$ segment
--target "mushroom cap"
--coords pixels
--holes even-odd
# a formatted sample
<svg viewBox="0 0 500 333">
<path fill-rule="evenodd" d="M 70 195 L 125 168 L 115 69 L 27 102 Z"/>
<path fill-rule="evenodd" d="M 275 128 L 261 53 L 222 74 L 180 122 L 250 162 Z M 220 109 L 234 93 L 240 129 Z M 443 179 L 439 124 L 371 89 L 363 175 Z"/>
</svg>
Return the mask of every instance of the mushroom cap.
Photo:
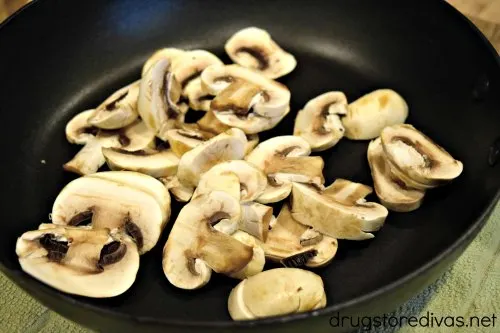
<svg viewBox="0 0 500 333">
<path fill-rule="evenodd" d="M 314 98 L 307 102 L 303 109 L 298 112 L 295 121 L 294 130 L 294 134 L 303 138 L 310 144 L 312 151 L 324 151 L 336 145 L 344 135 L 344 128 L 340 116 L 344 116 L 347 112 L 347 99 L 344 93 L 333 91 L 324 93 Z"/>
<path fill-rule="evenodd" d="M 244 156 L 245 148 L 247 141 L 245 134 L 241 130 L 234 128 L 220 134 L 197 146 L 183 155 L 180 160 L 178 168 L 177 176 L 183 185 L 192 187 L 196 187 L 203 173 L 207 172 L 215 165 L 219 163 L 231 160 L 242 159 Z"/>
<path fill-rule="evenodd" d="M 231 292 L 228 299 L 228 310 L 230 315 L 233 320 L 245 320 L 298 313 L 319 309 L 326 306 L 326 296 L 323 282 L 320 276 L 309 271 L 293 268 L 277 268 L 275 269 L 267 270 L 241 281 Z"/>
<path fill-rule="evenodd" d="M 253 258 L 253 249 L 230 236 L 215 229 L 213 225 L 224 219 L 234 221 L 239 221 L 241 214 L 240 202 L 228 193 L 220 191 L 213 191 L 208 194 L 200 196 L 192 200 L 182 208 L 173 226 L 163 250 L 163 270 L 170 283 L 181 289 L 196 289 L 205 285 L 210 280 L 210 271 L 228 275 L 241 271 Z"/>
<path fill-rule="evenodd" d="M 37 230 L 26 232 L 17 239 L 16 246 L 16 251 L 22 270 L 36 279 L 56 289 L 66 293 L 82 296 L 101 298 L 113 297 L 122 294 L 130 288 L 134 282 L 139 268 L 139 255 L 136 244 L 127 236 L 110 233 L 108 229 L 102 229 L 96 230 L 83 227 L 66 227 L 49 224 L 44 224 Z"/>
<path fill-rule="evenodd" d="M 387 126 L 404 123 L 408 116 L 408 106 L 405 100 L 395 91 L 388 89 L 379 89 L 363 96 L 357 100 L 349 104 L 347 115 L 341 119 L 345 129 L 344 137 L 354 140 L 370 140 L 378 137 L 383 129 Z"/>
<path fill-rule="evenodd" d="M 379 138 L 370 142 L 367 153 L 367 157 L 374 183 L 375 191 L 382 204 L 390 210 L 398 212 L 409 212 L 419 208 L 425 195 L 425 191 L 410 188 L 392 173 L 389 165 L 387 165 L 385 154 L 381 143 L 381 139 Z"/>
<path fill-rule="evenodd" d="M 137 108 L 137 103 L 139 91 L 140 80 L 139 80 L 122 88 L 115 92 L 96 108 L 93 113 L 88 119 L 89 124 L 96 127 L 104 129 L 118 129 L 129 125 L 135 121 L 138 117 Z"/>
<path fill-rule="evenodd" d="M 248 27 L 237 32 L 226 42 L 225 47 L 226 52 L 233 62 L 242 66 L 256 70 L 260 72 L 267 77 L 274 79 L 285 75 L 293 71 L 297 65 L 297 61 L 293 55 L 285 51 L 273 40 L 268 32 L 262 29 L 255 27 Z"/>
<path fill-rule="evenodd" d="M 278 216 L 276 222 L 268 233 L 266 241 L 261 245 L 268 259 L 279 262 L 284 259 L 312 250 L 316 250 L 316 255 L 306 261 L 305 266 L 310 267 L 321 267 L 327 265 L 333 259 L 337 252 L 338 247 L 338 243 L 336 239 L 328 236 L 322 236 L 318 242 L 305 246 L 301 244 L 301 237 L 311 229 L 295 220 L 291 213 L 289 205 L 284 203 Z"/>
<path fill-rule="evenodd" d="M 387 127 L 383 130 L 380 137 L 387 161 L 390 163 L 392 172 L 410 187 L 423 190 L 446 184 L 459 176 L 463 170 L 463 164 L 459 161 L 455 159 L 446 151 L 421 132 L 411 125 L 404 124 Z"/>
<path fill-rule="evenodd" d="M 142 73 L 142 77 L 146 76 L 146 74 L 152 66 L 154 64 L 160 60 L 162 59 L 166 59 L 167 60 L 171 63 L 178 57 L 184 54 L 186 51 L 180 49 L 174 48 L 164 48 L 156 51 L 150 56 L 144 64 L 143 66 Z"/>
<path fill-rule="evenodd" d="M 166 138 L 173 152 L 179 157 L 202 143 L 215 136 L 215 135 L 209 132 L 194 126 L 191 128 L 184 126 L 184 128 L 171 129 L 166 132 Z"/>
<path fill-rule="evenodd" d="M 148 150 L 128 151 L 117 148 L 103 148 L 102 151 L 108 165 L 111 170 L 116 171 L 126 170 L 130 171 L 134 171 L 146 174 L 156 178 L 172 176 L 176 174 L 177 170 L 177 166 L 179 162 L 179 158 L 169 149 L 159 151 L 150 149 Z"/>
<path fill-rule="evenodd" d="M 74 225 L 80 223 L 83 217 L 91 218 L 91 225 L 95 228 L 119 229 L 128 232 L 136 241 L 141 254 L 150 250 L 157 242 L 170 216 L 170 197 L 167 190 L 162 183 L 149 176 L 129 171 L 108 171 L 81 177 L 72 181 L 64 187 L 55 200 L 52 210 L 52 223 L 62 225 Z"/>
<path fill-rule="evenodd" d="M 90 138 L 94 138 L 98 130 L 93 126 L 88 123 L 88 118 L 92 115 L 94 111 L 93 109 L 90 109 L 79 113 L 72 118 L 67 124 L 65 128 L 65 132 L 68 142 L 81 145 L 86 144 Z"/>
<path fill-rule="evenodd" d="M 251 261 L 241 270 L 237 272 L 230 275 L 230 277 L 242 280 L 249 277 L 257 274 L 263 271 L 266 262 L 264 250 L 262 248 L 258 243 L 253 236 L 243 231 L 237 231 L 231 236 L 244 244 L 253 247 L 253 255 Z"/>
<path fill-rule="evenodd" d="M 309 185 L 297 183 L 293 183 L 292 188 L 292 198 L 291 203 L 292 215 L 294 219 L 305 225 L 310 226 L 316 230 L 328 236 L 339 239 L 362 240 L 373 238 L 375 237 L 371 232 L 379 230 L 382 226 L 388 214 L 387 208 L 379 204 L 371 202 L 360 201 L 352 205 L 346 205 L 334 200 L 330 195 L 324 195 L 315 188 Z"/>
<path fill-rule="evenodd" d="M 186 88 L 189 83 L 199 77 L 202 71 L 209 66 L 214 65 L 223 65 L 223 62 L 215 55 L 205 50 L 190 50 L 175 58 L 172 62 L 172 71 L 183 90 Z"/>
</svg>

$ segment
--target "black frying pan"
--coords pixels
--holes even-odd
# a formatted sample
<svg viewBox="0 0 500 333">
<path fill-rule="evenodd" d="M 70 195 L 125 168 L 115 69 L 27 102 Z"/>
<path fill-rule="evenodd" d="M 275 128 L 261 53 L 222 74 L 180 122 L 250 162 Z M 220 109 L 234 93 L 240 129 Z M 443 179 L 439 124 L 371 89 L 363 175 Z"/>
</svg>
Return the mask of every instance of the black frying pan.
<svg viewBox="0 0 500 333">
<path fill-rule="evenodd" d="M 0 137 L 2 156 L 2 198 L 0 244 L 0 267 L 14 281 L 43 303 L 66 317 L 103 332 L 178 332 L 288 331 L 292 328 L 302 331 L 330 332 L 329 317 L 339 311 L 343 315 L 369 315 L 391 310 L 437 278 L 453 262 L 479 231 L 499 196 L 500 180 L 500 163 L 496 163 L 494 143 L 500 136 L 500 68 L 497 54 L 485 39 L 464 17 L 443 1 L 434 0 L 406 1 L 393 0 L 301 1 L 140 0 L 46 0 L 35 2 L 2 25 L 0 31 L 0 108 L 3 119 Z M 328 306 L 320 311 L 258 321 L 237 323 L 230 320 L 226 309 L 227 295 L 237 281 L 218 276 L 201 290 L 190 292 L 178 290 L 168 283 L 161 270 L 161 249 L 168 235 L 169 227 L 154 250 L 143 257 L 137 281 L 128 292 L 114 299 L 98 300 L 68 296 L 39 283 L 21 271 L 14 251 L 16 237 L 48 220 L 48 213 L 57 194 L 74 176 L 64 172 L 61 166 L 80 149 L 65 142 L 64 125 L 74 114 L 95 105 L 116 89 L 139 78 L 141 65 L 155 49 L 166 46 L 209 49 L 227 60 L 222 47 L 227 38 L 238 29 L 253 25 L 269 30 L 275 39 L 298 58 L 298 69 L 282 80 L 292 91 L 292 112 L 277 128 L 261 136 L 262 140 L 274 135 L 291 134 L 295 112 L 311 98 L 327 90 L 343 90 L 351 101 L 374 88 L 388 87 L 399 91 L 410 104 L 410 116 L 408 121 L 431 137 L 464 163 L 464 173 L 452 184 L 429 192 L 422 207 L 410 214 L 391 213 L 384 227 L 372 241 L 356 242 L 341 241 L 336 259 L 326 268 L 316 270 L 326 282 Z M 326 184 L 339 176 L 371 185 L 366 156 L 367 142 L 342 141 L 324 154 Z M 180 206 L 174 205 L 172 224 Z"/>
</svg>

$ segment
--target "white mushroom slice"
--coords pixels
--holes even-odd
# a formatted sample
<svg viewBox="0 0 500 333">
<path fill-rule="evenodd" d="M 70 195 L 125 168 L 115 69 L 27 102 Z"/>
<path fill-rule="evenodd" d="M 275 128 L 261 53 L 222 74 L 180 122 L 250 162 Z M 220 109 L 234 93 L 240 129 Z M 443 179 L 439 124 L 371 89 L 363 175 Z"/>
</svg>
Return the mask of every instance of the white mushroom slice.
<svg viewBox="0 0 500 333">
<path fill-rule="evenodd" d="M 135 240 L 141 254 L 150 250 L 157 242 L 170 216 L 170 198 L 166 189 L 160 182 L 149 176 L 137 173 L 125 171 L 111 171 L 82 177 L 74 180 L 64 187 L 55 200 L 51 214 L 53 223 L 63 225 L 77 225 L 84 220 L 91 219 L 91 223 L 94 228 L 106 228 L 113 229 L 117 228 L 130 234 Z"/>
<path fill-rule="evenodd" d="M 377 203 L 360 201 L 352 205 L 346 205 L 332 199 L 330 196 L 321 194 L 316 188 L 308 185 L 297 183 L 293 183 L 292 192 L 292 215 L 295 220 L 320 232 L 331 237 L 339 239 L 362 240 L 373 238 L 375 237 L 371 232 L 378 231 L 383 225 L 388 214 L 387 208 Z"/>
<path fill-rule="evenodd" d="M 295 121 L 294 134 L 303 138 L 310 144 L 312 151 L 324 151 L 336 145 L 344 135 L 344 128 L 340 117 L 347 113 L 347 99 L 344 93 L 340 92 L 327 92 L 316 97 L 308 102 L 303 109 L 298 112 Z"/>
<path fill-rule="evenodd" d="M 203 130 L 214 133 L 219 134 L 226 131 L 230 129 L 231 127 L 219 121 L 212 111 L 207 111 L 204 116 L 197 121 L 197 125 Z"/>
<path fill-rule="evenodd" d="M 187 152 L 182 156 L 179 163 L 177 176 L 180 182 L 185 186 L 196 187 L 203 173 L 207 172 L 216 164 L 227 161 L 241 159 L 244 157 L 244 149 L 247 143 L 246 135 L 240 130 L 235 128 L 227 131 L 216 136 Z"/>
<path fill-rule="evenodd" d="M 240 182 L 238 177 L 235 173 L 231 171 L 227 171 L 220 173 L 210 173 L 210 170 L 201 177 L 201 178 L 192 196 L 192 200 L 200 196 L 206 195 L 213 191 L 223 191 L 229 194 L 238 200 L 240 200 Z"/>
<path fill-rule="evenodd" d="M 75 173 L 81 175 L 86 175 L 91 174 L 97 172 L 99 168 L 105 164 L 105 160 L 104 156 L 101 151 L 102 147 L 100 142 L 97 138 L 93 137 L 89 139 L 88 138 L 87 142 L 72 159 L 63 165 L 63 169 L 67 171 Z"/>
<path fill-rule="evenodd" d="M 176 201 L 181 202 L 188 202 L 191 198 L 194 192 L 194 188 L 185 186 L 180 183 L 176 175 L 172 177 L 163 177 L 158 179 L 163 182 L 166 187 L 169 191 L 174 197 Z"/>
<path fill-rule="evenodd" d="M 184 55 L 186 51 L 180 49 L 174 48 L 164 48 L 156 51 L 150 56 L 144 64 L 142 70 L 142 77 L 146 76 L 146 74 L 153 65 L 160 60 L 165 59 L 169 61 L 171 63 L 178 58 L 178 57 Z"/>
<path fill-rule="evenodd" d="M 308 246 L 318 244 L 323 239 L 323 235 L 317 231 L 313 229 L 308 229 L 302 233 L 300 237 L 299 242 L 302 246 Z"/>
<path fill-rule="evenodd" d="M 215 55 L 205 50 L 192 50 L 186 52 L 172 61 L 172 71 L 174 74 L 182 89 L 184 90 L 189 83 L 199 77 L 202 71 L 209 66 L 214 65 L 223 65 L 223 62 Z"/>
<path fill-rule="evenodd" d="M 354 182 L 341 178 L 337 178 L 332 184 L 325 188 L 322 194 L 330 197 L 336 201 L 346 205 L 352 205 L 365 199 L 365 197 L 373 192 L 373 188 L 369 186 L 359 183 Z"/>
<path fill-rule="evenodd" d="M 93 114 L 94 110 L 92 109 L 81 112 L 72 118 L 66 125 L 65 130 L 66 137 L 69 143 L 82 145 L 87 143 L 89 139 L 93 138 L 97 135 L 98 129 L 88 123 L 88 118 Z"/>
<path fill-rule="evenodd" d="M 95 109 L 93 114 L 88 119 L 88 123 L 93 126 L 103 129 L 118 129 L 129 125 L 135 121 L 138 117 L 137 108 L 137 104 L 140 80 L 133 83 L 122 88 L 115 92 L 100 105 Z"/>
<path fill-rule="evenodd" d="M 156 178 L 163 177 L 174 176 L 177 171 L 177 167 L 180 159 L 170 150 L 157 150 L 149 149 L 134 151 L 129 151 L 117 148 L 103 148 L 102 151 L 108 165 L 110 169 L 116 171 L 125 170 L 134 171 L 146 174 Z"/>
<path fill-rule="evenodd" d="M 239 221 L 241 212 L 239 201 L 225 192 L 219 191 L 215 191 L 192 200 L 182 208 L 173 226 L 163 250 L 163 272 L 171 284 L 182 289 L 197 289 L 209 282 L 211 269 L 217 273 L 229 275 L 239 272 L 253 259 L 253 249 L 237 240 L 231 236 L 216 230 L 213 225 L 223 219 Z"/>
<path fill-rule="evenodd" d="M 258 144 L 252 152 L 246 156 L 245 160 L 251 163 L 263 171 L 270 160 L 277 156 L 291 157 L 304 156 L 310 155 L 311 151 L 310 144 L 300 137 L 289 135 L 284 135 L 271 138 Z"/>
<path fill-rule="evenodd" d="M 289 107 L 291 94 L 287 87 L 278 82 L 268 78 L 257 72 L 237 65 L 213 65 L 206 68 L 201 74 L 202 86 L 204 91 L 213 95 L 217 95 L 234 83 L 238 81 L 244 81 L 260 88 L 260 98 L 256 99 L 252 105 L 252 109 L 255 114 L 264 117 L 271 118 L 282 117 L 287 111 Z"/>
<path fill-rule="evenodd" d="M 285 199 L 290 195 L 292 188 L 292 182 L 280 183 L 275 182 L 274 178 L 268 178 L 268 185 L 264 191 L 256 200 L 258 202 L 264 204 L 274 203 L 279 202 Z"/>
<path fill-rule="evenodd" d="M 250 68 L 258 71 L 267 77 L 275 79 L 283 76 L 293 71 L 297 65 L 297 61 L 293 55 L 285 51 L 273 40 L 268 32 L 262 29 L 254 27 L 250 27 L 241 30 L 234 34 L 225 44 L 225 50 L 232 61 L 244 67 Z"/>
<path fill-rule="evenodd" d="M 345 129 L 344 136 L 349 139 L 356 140 L 370 140 L 378 137 L 383 129 L 387 126 L 404 123 L 408 116 L 408 106 L 405 100 L 395 91 L 388 89 L 380 89 L 372 92 L 362 97 L 348 105 L 348 111 L 346 116 L 341 119 Z"/>
<path fill-rule="evenodd" d="M 188 99 L 190 108 L 197 111 L 204 111 L 206 112 L 210 110 L 210 104 L 213 98 L 213 96 L 204 92 L 202 88 L 201 82 L 201 78 L 197 77 L 189 82 L 184 88 L 183 93 Z"/>
<path fill-rule="evenodd" d="M 256 202 L 250 202 L 248 203 L 242 204 L 242 214 L 240 222 L 239 229 L 255 237 L 262 242 L 266 241 L 269 230 L 269 226 L 273 216 L 273 208 Z"/>
<path fill-rule="evenodd" d="M 326 296 L 323 282 L 320 276 L 309 271 L 295 268 L 278 268 L 264 271 L 240 282 L 231 292 L 228 299 L 228 310 L 230 315 L 233 320 L 246 320 L 298 313 L 324 308 L 326 305 Z"/>
<path fill-rule="evenodd" d="M 259 139 L 260 141 L 258 134 L 250 134 L 248 135 L 247 136 L 247 144 L 245 148 L 245 156 L 247 156 L 250 152 L 254 150 L 257 145 L 259 144 Z"/>
<path fill-rule="evenodd" d="M 206 141 L 215 136 L 215 135 L 209 132 L 199 129 L 181 128 L 179 129 L 172 129 L 167 131 L 166 137 L 173 152 L 179 157 L 183 155 L 187 152 Z"/>
<path fill-rule="evenodd" d="M 391 170 L 395 176 L 401 179 L 410 187 L 423 190 L 446 184 L 450 182 L 461 174 L 463 170 L 463 164 L 459 161 L 453 158 L 449 153 L 411 125 L 403 124 L 385 128 L 380 136 L 386 159 L 391 166 Z"/>
<path fill-rule="evenodd" d="M 107 229 L 96 230 L 84 228 L 65 227 L 51 225 L 36 231 L 29 231 L 18 237 L 16 245 L 16 251 L 22 270 L 38 280 L 56 289 L 69 294 L 98 298 L 105 298 L 117 296 L 127 291 L 135 281 L 139 266 L 139 255 L 136 244 L 126 235 L 119 237 L 110 233 Z"/>
<path fill-rule="evenodd" d="M 425 195 L 425 191 L 410 188 L 402 181 L 392 174 L 390 168 L 387 164 L 385 154 L 379 137 L 370 143 L 368 149 L 367 156 L 374 183 L 375 191 L 382 204 L 390 210 L 398 212 L 409 212 L 419 208 Z"/>
<path fill-rule="evenodd" d="M 184 122 L 184 113 L 178 104 L 182 92 L 181 85 L 173 74 L 170 69 L 170 62 L 165 59 L 161 59 L 154 64 L 141 81 L 137 107 L 139 114 L 148 127 L 153 130 L 160 139 L 166 141 L 166 132 L 170 129 L 175 128 L 177 124 Z"/>
<path fill-rule="evenodd" d="M 241 117 L 231 113 L 227 112 L 220 112 L 215 114 L 218 120 L 226 125 L 234 128 L 238 128 L 242 130 L 247 134 L 256 134 L 265 131 L 269 130 L 275 127 L 287 116 L 290 111 L 290 107 L 288 107 L 283 115 L 276 117 L 271 118 L 263 117 L 257 115 L 252 113 L 245 117 Z"/>
<path fill-rule="evenodd" d="M 250 235 L 243 231 L 238 231 L 231 235 L 234 238 L 246 245 L 253 247 L 253 256 L 250 262 L 241 270 L 235 273 L 229 275 L 230 277 L 243 280 L 244 279 L 257 274 L 263 271 L 265 264 L 265 257 L 264 250 L 259 246 L 254 237 Z"/>
</svg>

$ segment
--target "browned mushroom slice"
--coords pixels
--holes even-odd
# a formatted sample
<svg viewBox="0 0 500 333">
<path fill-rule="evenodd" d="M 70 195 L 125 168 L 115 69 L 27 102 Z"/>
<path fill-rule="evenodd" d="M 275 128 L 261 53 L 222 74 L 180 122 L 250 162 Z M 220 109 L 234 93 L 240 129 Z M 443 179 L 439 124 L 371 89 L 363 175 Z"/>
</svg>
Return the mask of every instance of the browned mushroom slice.
<svg viewBox="0 0 500 333">
<path fill-rule="evenodd" d="M 231 127 L 219 121 L 212 111 L 207 111 L 204 116 L 197 121 L 197 123 L 201 129 L 217 134 L 219 134 L 230 129 Z"/>
<path fill-rule="evenodd" d="M 182 128 L 167 130 L 166 137 L 173 152 L 179 157 L 183 155 L 187 152 L 199 145 L 215 136 L 215 135 L 210 132 L 194 127 L 189 128 L 184 125 Z"/>
</svg>

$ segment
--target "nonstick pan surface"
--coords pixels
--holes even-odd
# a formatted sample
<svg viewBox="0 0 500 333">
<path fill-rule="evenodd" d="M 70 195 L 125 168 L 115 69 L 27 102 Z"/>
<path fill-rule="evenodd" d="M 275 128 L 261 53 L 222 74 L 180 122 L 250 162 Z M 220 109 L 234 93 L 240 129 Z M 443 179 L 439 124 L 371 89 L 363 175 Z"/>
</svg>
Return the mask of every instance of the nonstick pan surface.
<svg viewBox="0 0 500 333">
<path fill-rule="evenodd" d="M 0 27 L 0 110 L 3 117 L 0 133 L 2 186 L 0 248 L 0 267 L 14 281 L 46 305 L 75 321 L 101 331 L 181 332 L 253 330 L 278 332 L 293 329 L 323 332 L 334 331 L 328 320 L 335 313 L 365 315 L 390 311 L 438 277 L 470 242 L 480 229 L 498 198 L 500 185 L 500 161 L 495 163 L 495 147 L 500 146 L 500 68 L 497 55 L 485 39 L 464 17 L 443 1 L 432 0 L 408 1 L 385 0 L 313 1 L 127 0 L 46 0 L 34 2 Z M 223 51 L 223 44 L 231 34 L 246 26 L 257 26 L 268 30 L 279 43 L 297 57 L 299 67 L 281 80 L 292 92 L 292 111 L 274 130 L 261 134 L 261 140 L 278 135 L 291 134 L 296 113 L 309 99 L 329 90 L 343 90 L 351 101 L 377 88 L 393 88 L 404 96 L 410 107 L 409 122 L 432 138 L 464 164 L 464 173 L 451 185 L 429 191 L 421 209 L 407 214 L 390 213 L 386 224 L 373 240 L 360 242 L 340 241 L 338 256 L 328 267 L 314 270 L 324 279 L 328 300 L 328 307 L 316 312 L 243 323 L 232 322 L 226 310 L 227 296 L 238 281 L 215 275 L 206 287 L 194 292 L 181 291 L 169 284 L 162 272 L 161 251 L 180 206 L 174 203 L 171 221 L 155 249 L 142 257 L 138 279 L 128 292 L 114 299 L 100 300 L 64 295 L 21 272 L 14 250 L 16 237 L 46 221 L 53 202 L 61 188 L 75 177 L 61 168 L 80 148 L 66 143 L 63 127 L 73 115 L 96 105 L 116 89 L 139 78 L 142 64 L 154 50 L 166 46 L 190 49 L 208 49 L 230 63 Z M 339 177 L 372 185 L 366 157 L 367 142 L 354 142 L 346 139 L 324 153 L 326 185 Z"/>
</svg>

